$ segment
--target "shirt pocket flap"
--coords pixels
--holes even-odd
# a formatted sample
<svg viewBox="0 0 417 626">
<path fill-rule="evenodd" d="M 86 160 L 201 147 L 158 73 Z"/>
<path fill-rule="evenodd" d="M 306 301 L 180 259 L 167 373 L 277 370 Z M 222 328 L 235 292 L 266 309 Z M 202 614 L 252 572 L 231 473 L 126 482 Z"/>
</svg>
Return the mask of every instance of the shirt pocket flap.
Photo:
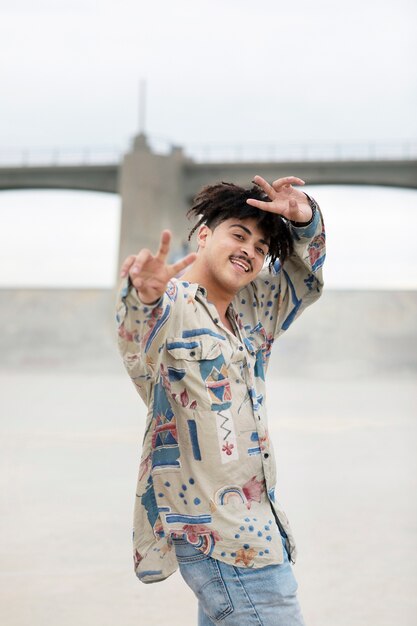
<svg viewBox="0 0 417 626">
<path fill-rule="evenodd" d="M 167 351 L 174 359 L 191 361 L 208 360 L 217 358 L 221 353 L 221 348 L 218 340 L 212 337 L 206 337 L 201 337 L 193 338 L 190 340 L 184 340 L 184 338 L 168 338 L 166 345 Z"/>
</svg>

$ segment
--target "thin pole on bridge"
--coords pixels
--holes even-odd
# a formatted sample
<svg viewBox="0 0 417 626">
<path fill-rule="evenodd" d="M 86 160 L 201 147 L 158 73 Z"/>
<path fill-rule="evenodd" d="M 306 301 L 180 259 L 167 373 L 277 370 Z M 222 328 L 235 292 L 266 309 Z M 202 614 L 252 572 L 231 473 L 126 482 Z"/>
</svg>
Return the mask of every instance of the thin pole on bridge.
<svg viewBox="0 0 417 626">
<path fill-rule="evenodd" d="M 145 134 L 145 130 L 146 108 L 146 79 L 141 79 L 139 85 L 139 134 Z"/>
</svg>

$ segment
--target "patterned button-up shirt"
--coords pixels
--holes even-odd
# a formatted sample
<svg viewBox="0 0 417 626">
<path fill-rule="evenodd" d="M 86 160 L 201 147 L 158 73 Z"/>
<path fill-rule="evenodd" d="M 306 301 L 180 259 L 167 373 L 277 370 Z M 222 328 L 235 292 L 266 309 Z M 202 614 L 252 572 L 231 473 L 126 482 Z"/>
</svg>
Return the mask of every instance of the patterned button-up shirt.
<svg viewBox="0 0 417 626">
<path fill-rule="evenodd" d="M 234 330 L 233 334 L 221 323 L 215 306 L 208 301 L 203 287 L 176 279 L 170 281 L 162 298 L 154 305 L 144 305 L 127 279 L 123 284 L 118 303 L 119 347 L 127 370 L 148 411 L 137 488 L 134 518 L 134 558 L 136 575 L 144 582 L 163 580 L 178 568 L 171 537 L 182 537 L 205 553 L 221 561 L 241 567 L 260 567 L 283 562 L 281 535 L 285 537 L 287 549 L 294 563 L 295 546 L 289 523 L 275 496 L 276 470 L 273 449 L 269 438 L 265 401 L 265 376 L 273 342 L 303 310 L 320 296 L 322 285 L 321 269 L 324 259 L 325 234 L 321 216 L 318 209 L 312 223 L 303 227 L 291 226 L 294 242 L 294 252 L 282 266 L 277 261 L 271 273 L 267 267 L 249 284 L 238 293 L 228 308 L 228 316 Z"/>
</svg>

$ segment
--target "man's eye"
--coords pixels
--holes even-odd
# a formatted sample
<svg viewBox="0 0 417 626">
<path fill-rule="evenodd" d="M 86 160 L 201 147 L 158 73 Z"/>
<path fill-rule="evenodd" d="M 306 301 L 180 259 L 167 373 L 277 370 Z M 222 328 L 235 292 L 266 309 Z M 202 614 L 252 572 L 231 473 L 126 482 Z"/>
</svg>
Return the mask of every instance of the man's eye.
<svg viewBox="0 0 417 626">
<path fill-rule="evenodd" d="M 265 256 L 265 251 L 263 249 L 259 248 L 257 248 L 257 251 L 261 254 L 263 255 L 261 256 Z"/>
<path fill-rule="evenodd" d="M 242 240 L 244 239 L 242 235 L 237 233 L 235 233 L 235 237 L 237 237 L 237 238 Z"/>
</svg>

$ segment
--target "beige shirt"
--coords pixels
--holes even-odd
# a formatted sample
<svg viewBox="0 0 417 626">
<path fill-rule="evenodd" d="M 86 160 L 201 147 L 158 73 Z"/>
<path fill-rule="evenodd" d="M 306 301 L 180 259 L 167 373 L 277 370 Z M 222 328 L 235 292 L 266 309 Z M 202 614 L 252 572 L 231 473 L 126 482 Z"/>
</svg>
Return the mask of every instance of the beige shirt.
<svg viewBox="0 0 417 626">
<path fill-rule="evenodd" d="M 203 287 L 177 279 L 171 280 L 163 297 L 154 305 L 143 305 L 128 280 L 123 283 L 118 304 L 119 346 L 127 370 L 148 411 L 138 480 L 134 518 L 134 559 L 137 576 L 144 582 L 162 580 L 174 572 L 177 565 L 171 537 L 182 537 L 199 549 L 214 558 L 239 567 L 260 567 L 283 562 L 281 535 L 285 541 L 291 560 L 295 561 L 295 546 L 288 520 L 277 500 L 275 459 L 268 433 L 265 392 L 265 377 L 273 342 L 321 293 L 325 238 L 321 216 L 318 210 L 312 223 L 304 227 L 291 226 L 295 250 L 282 267 L 278 261 L 272 272 L 266 269 L 236 295 L 227 312 L 234 329 L 233 334 L 221 323 L 215 306 L 208 301 Z"/>
</svg>

